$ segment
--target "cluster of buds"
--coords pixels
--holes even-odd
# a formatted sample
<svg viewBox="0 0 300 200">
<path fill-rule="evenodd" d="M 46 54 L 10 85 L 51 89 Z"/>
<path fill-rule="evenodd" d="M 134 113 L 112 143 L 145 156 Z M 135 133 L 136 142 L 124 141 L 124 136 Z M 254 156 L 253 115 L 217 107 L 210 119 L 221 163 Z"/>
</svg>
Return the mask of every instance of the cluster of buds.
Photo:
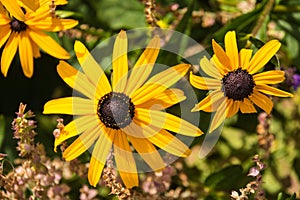
<svg viewBox="0 0 300 200">
<path fill-rule="evenodd" d="M 232 200 L 247 200 L 249 199 L 249 195 L 254 194 L 254 199 L 257 200 L 266 200 L 265 195 L 265 193 L 262 187 L 262 182 L 263 184 L 261 171 L 265 169 L 267 167 L 260 159 L 258 155 L 255 155 L 252 160 L 257 165 L 249 169 L 248 177 L 249 176 L 257 178 L 253 181 L 249 182 L 246 186 L 246 188 L 243 188 L 239 189 L 239 192 L 235 191 L 232 191 L 231 196 L 230 196 Z"/>
</svg>

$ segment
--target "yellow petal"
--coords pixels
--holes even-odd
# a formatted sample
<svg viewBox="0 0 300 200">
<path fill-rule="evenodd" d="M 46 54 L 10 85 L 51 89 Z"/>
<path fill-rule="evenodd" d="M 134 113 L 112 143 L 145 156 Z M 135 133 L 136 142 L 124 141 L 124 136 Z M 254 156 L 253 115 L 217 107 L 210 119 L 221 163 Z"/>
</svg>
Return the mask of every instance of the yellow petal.
<svg viewBox="0 0 300 200">
<path fill-rule="evenodd" d="M 276 84 L 281 82 L 284 81 L 285 78 L 284 73 L 285 75 L 284 71 L 276 70 L 269 70 L 271 71 L 262 72 L 254 75 L 253 78 L 256 85 L 265 84 Z"/>
<path fill-rule="evenodd" d="M 240 102 L 240 109 L 242 113 L 255 113 L 257 112 L 253 104 L 249 99 L 245 98 L 241 104 Z"/>
<path fill-rule="evenodd" d="M 211 78 L 207 78 L 194 75 L 191 71 L 190 76 L 190 82 L 192 85 L 194 87 L 198 89 L 205 90 L 213 90 L 220 89 L 222 85 L 220 80 Z"/>
<path fill-rule="evenodd" d="M 216 55 L 215 53 L 210 60 L 210 61 L 213 65 L 214 66 L 217 68 L 220 73 L 221 73 L 222 77 L 226 74 L 228 73 L 229 69 L 227 69 L 227 67 L 220 61 L 219 60 Z"/>
<path fill-rule="evenodd" d="M 96 111 L 96 106 L 92 100 L 82 98 L 78 97 L 64 97 L 66 98 L 61 98 L 48 101 L 44 106 L 44 114 L 60 114 L 79 115 L 83 115 L 96 114 L 97 110 Z"/>
<path fill-rule="evenodd" d="M 54 151 L 56 151 L 56 147 L 66 140 L 77 135 L 90 128 L 91 127 L 93 127 L 100 126 L 98 117 L 95 115 L 85 115 L 87 116 L 82 116 L 75 119 L 65 126 L 63 130 L 57 138 L 55 138 L 54 149 Z"/>
<path fill-rule="evenodd" d="M 77 70 L 73 67 L 64 61 L 60 61 L 57 67 L 57 69 L 58 73 L 63 80 L 71 87 L 82 94 L 91 99 L 94 99 L 94 95 L 95 87 L 94 87 L 83 73 Z"/>
<path fill-rule="evenodd" d="M 252 55 L 252 50 L 250 49 L 241 49 L 241 51 L 239 53 L 239 68 L 240 66 L 243 70 L 247 70 L 248 68 L 249 63 Z"/>
<path fill-rule="evenodd" d="M 2 53 L 1 60 L 1 69 L 2 73 L 6 78 L 8 71 L 8 70 L 15 55 L 18 48 L 19 43 L 20 39 L 20 37 L 18 33 L 14 32 L 13 31 L 7 42 Z"/>
<path fill-rule="evenodd" d="M 79 41 L 75 41 L 74 49 L 78 60 L 83 70 L 87 77 L 90 81 L 97 89 L 96 94 L 97 92 L 97 98 L 99 99 L 106 94 L 110 92 L 111 92 L 111 87 L 109 82 L 104 72 L 101 67 L 96 61 L 85 46 Z"/>
<path fill-rule="evenodd" d="M 212 40 L 212 42 L 213 50 L 215 54 L 218 59 L 227 70 L 231 71 L 233 70 L 233 66 L 231 66 L 231 62 L 229 57 L 227 55 L 223 49 L 219 44 L 214 41 L 216 40 Z"/>
<path fill-rule="evenodd" d="M 29 78 L 31 78 L 33 74 L 34 69 L 33 68 L 33 55 L 31 43 L 30 39 L 26 32 L 20 32 L 19 52 L 20 60 L 24 75 Z"/>
<path fill-rule="evenodd" d="M 293 94 L 289 93 L 284 91 L 267 85 L 264 85 L 260 84 L 262 85 L 257 85 L 255 88 L 259 91 L 266 94 L 280 97 L 293 97 Z"/>
<path fill-rule="evenodd" d="M 114 139 L 116 133 L 110 129 L 108 129 L 104 128 L 102 133 L 100 133 L 100 136 L 96 143 L 93 151 L 89 169 L 88 172 L 88 179 L 90 184 L 95 187 L 99 181 L 103 168 L 106 162 L 106 159 L 112 147 L 112 143 Z"/>
<path fill-rule="evenodd" d="M 242 102 L 238 101 L 235 101 L 231 99 L 230 98 L 227 102 L 227 114 L 226 118 L 229 118 L 236 114 L 239 110 L 240 104 Z"/>
<path fill-rule="evenodd" d="M 125 89 L 125 93 L 129 96 L 131 96 L 132 92 L 139 88 L 146 80 L 149 76 L 151 72 L 157 58 L 159 52 L 160 46 L 160 38 L 156 36 L 149 42 L 149 44 L 148 45 L 134 66 L 131 72 L 131 74 L 128 80 L 127 85 Z"/>
<path fill-rule="evenodd" d="M 210 62 L 206 56 L 204 56 L 200 61 L 200 65 L 204 72 L 208 75 L 216 79 L 221 79 L 222 77 L 222 75 L 217 67 Z"/>
<path fill-rule="evenodd" d="M 193 136 L 199 136 L 204 133 L 197 127 L 190 123 L 174 115 L 165 112 L 154 110 L 150 110 L 146 109 L 136 108 L 136 117 L 144 123 L 146 124 L 147 123 L 152 125 L 156 127 L 166 129 L 173 132 L 183 135 L 195 137 Z"/>
<path fill-rule="evenodd" d="M 217 110 L 213 115 L 213 118 L 210 125 L 209 129 L 209 133 L 210 133 L 216 129 L 224 122 L 227 115 L 227 110 L 228 112 L 227 105 L 227 101 L 225 101 L 227 100 L 223 101 Z"/>
<path fill-rule="evenodd" d="M 236 40 L 236 36 L 235 31 L 230 31 L 226 33 L 224 43 L 225 41 L 225 45 L 226 53 L 229 59 L 231 64 L 230 69 L 232 70 L 236 70 L 239 66 L 239 60 L 238 49 Z"/>
<path fill-rule="evenodd" d="M 264 65 L 268 63 L 268 62 L 276 53 L 279 49 L 281 45 L 279 41 L 277 40 L 272 40 L 268 42 L 265 45 L 259 49 L 252 58 L 248 66 L 248 72 L 251 74 L 253 74 L 260 70 Z"/>
<path fill-rule="evenodd" d="M 35 11 L 39 8 L 40 4 L 39 5 L 39 0 L 22 0 L 22 4 L 23 2 L 30 10 Z M 49 0 L 46 2 L 50 3 L 50 2 Z M 49 10 L 49 6 L 48 4 L 48 8 Z"/>
<path fill-rule="evenodd" d="M 46 18 L 44 18 L 41 20 L 36 20 L 36 18 L 32 18 L 32 20 L 27 20 L 26 22 L 27 26 L 28 24 L 31 28 L 40 30 L 42 31 L 55 32 L 66 30 L 75 27 L 78 23 L 78 21 L 70 19 L 64 19 L 54 18 L 50 16 Z"/>
<path fill-rule="evenodd" d="M 135 149 L 139 154 L 146 162 L 151 168 L 151 169 L 156 171 L 159 170 L 163 169 L 165 166 L 164 162 L 156 148 L 153 145 L 153 144 L 146 139 L 136 138 L 131 136 L 127 136 L 131 143 Z"/>
<path fill-rule="evenodd" d="M 114 141 L 114 152 L 117 168 L 123 181 L 123 182 L 127 188 L 131 188 L 135 186 L 138 186 L 139 182 L 138 177 L 135 161 L 132 152 L 125 134 L 121 131 L 119 129 L 116 134 Z"/>
<path fill-rule="evenodd" d="M 197 104 L 196 103 L 195 107 L 190 111 L 193 112 L 197 111 L 202 110 L 206 112 L 212 112 L 217 110 L 222 102 L 225 101 L 224 93 L 219 90 L 216 90 L 212 92 L 206 97 Z"/>
<path fill-rule="evenodd" d="M 259 107 L 269 114 L 270 114 L 271 111 L 273 107 L 273 103 L 266 95 L 262 94 L 256 90 L 254 90 L 253 94 L 249 97 L 251 101 L 257 105 Z"/>
<path fill-rule="evenodd" d="M 141 87 L 135 91 L 131 97 L 131 98 L 135 105 L 138 105 L 143 103 L 159 94 L 174 84 L 185 75 L 188 70 L 190 66 L 191 65 L 185 64 L 180 64 L 163 71 L 158 74 L 157 74 L 151 78 Z"/>
<path fill-rule="evenodd" d="M 182 142 L 176 137 L 167 131 L 163 129 L 161 130 L 151 137 L 146 138 L 155 145 L 160 148 L 164 150 L 169 153 L 173 154 L 173 155 L 181 157 L 185 157 L 189 156 L 191 152 L 189 148 Z"/>
<path fill-rule="evenodd" d="M 160 110 L 165 109 L 174 105 L 186 99 L 186 96 L 185 96 L 183 91 L 179 89 L 173 88 L 169 89 L 167 89 L 152 99 L 149 100 L 140 105 L 136 105 L 136 107 L 145 108 L 155 110 Z"/>
<path fill-rule="evenodd" d="M 1 0 L 1 2 L 12 16 L 21 21 L 24 21 L 25 20 L 25 16 L 21 9 L 16 0 Z"/>
<path fill-rule="evenodd" d="M 94 142 L 99 136 L 100 132 L 100 128 L 97 126 L 95 127 L 91 127 L 85 131 L 63 152 L 63 157 L 67 160 L 65 161 L 70 161 L 76 158 L 91 147 Z"/>
<path fill-rule="evenodd" d="M 5 26 L 0 26 L 0 36 L 1 34 L 0 41 L 0 48 L 2 47 L 5 42 L 6 42 L 9 37 L 11 33 L 11 30 L 9 25 Z"/>
<path fill-rule="evenodd" d="M 33 57 L 36 58 L 37 58 L 41 57 L 40 50 L 37 44 L 31 40 L 32 49 L 33 53 Z"/>
<path fill-rule="evenodd" d="M 113 68 L 112 77 L 112 83 L 113 91 L 118 92 L 123 92 L 126 86 L 127 80 L 128 67 L 127 52 L 127 48 L 128 44 L 126 32 L 122 30 L 121 30 L 119 34 L 117 35 L 116 40 L 114 44 L 113 50 L 112 61 L 112 70 Z"/>
<path fill-rule="evenodd" d="M 70 57 L 69 53 L 64 50 L 53 38 L 48 35 L 40 31 L 33 31 L 29 29 L 27 29 L 27 31 L 32 40 L 42 49 L 47 53 L 52 56 L 61 59 L 69 59 Z"/>
<path fill-rule="evenodd" d="M 5 27 L 10 27 L 9 23 L 11 22 L 11 19 L 6 16 L 7 15 L 1 14 L 0 15 L 0 23 L 1 29 Z M 1 8 L 1 3 L 0 6 Z"/>
</svg>

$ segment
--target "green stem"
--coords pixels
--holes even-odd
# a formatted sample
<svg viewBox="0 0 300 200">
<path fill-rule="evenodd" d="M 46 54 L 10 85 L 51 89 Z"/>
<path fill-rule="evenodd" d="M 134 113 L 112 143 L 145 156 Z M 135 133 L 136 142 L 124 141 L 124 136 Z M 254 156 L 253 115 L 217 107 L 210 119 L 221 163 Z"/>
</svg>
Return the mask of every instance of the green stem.
<svg viewBox="0 0 300 200">
<path fill-rule="evenodd" d="M 300 6 L 291 6 L 281 5 L 278 5 L 274 6 L 273 12 L 280 13 L 287 13 L 296 12 L 300 12 Z"/>
<path fill-rule="evenodd" d="M 256 36 L 260 28 L 263 24 L 265 19 L 272 10 L 273 6 L 274 6 L 275 0 L 269 0 L 265 6 L 262 12 L 260 17 L 259 18 L 255 27 L 253 28 L 252 33 L 253 36 Z"/>
</svg>

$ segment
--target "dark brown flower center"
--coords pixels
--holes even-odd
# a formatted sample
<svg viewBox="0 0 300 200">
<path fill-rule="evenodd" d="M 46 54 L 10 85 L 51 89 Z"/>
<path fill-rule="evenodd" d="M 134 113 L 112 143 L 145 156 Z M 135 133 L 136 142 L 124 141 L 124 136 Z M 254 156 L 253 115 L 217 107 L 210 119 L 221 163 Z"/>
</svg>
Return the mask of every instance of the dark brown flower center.
<svg viewBox="0 0 300 200">
<path fill-rule="evenodd" d="M 10 26 L 11 30 L 19 33 L 22 31 L 25 31 L 27 29 L 27 25 L 25 23 L 14 18 L 10 23 Z"/>
<path fill-rule="evenodd" d="M 243 70 L 241 68 L 229 73 L 223 77 L 222 82 L 223 85 L 222 90 L 229 99 L 240 101 L 249 96 L 253 93 L 253 89 L 255 85 L 252 75 L 247 72 L 247 70 Z"/>
<path fill-rule="evenodd" d="M 127 126 L 131 123 L 134 116 L 134 111 L 135 107 L 130 98 L 126 95 L 122 93 L 112 92 L 110 92 L 102 97 L 99 101 L 97 107 L 97 113 L 99 118 L 105 125 L 105 126 L 110 128 L 117 129 L 123 128 Z"/>
</svg>

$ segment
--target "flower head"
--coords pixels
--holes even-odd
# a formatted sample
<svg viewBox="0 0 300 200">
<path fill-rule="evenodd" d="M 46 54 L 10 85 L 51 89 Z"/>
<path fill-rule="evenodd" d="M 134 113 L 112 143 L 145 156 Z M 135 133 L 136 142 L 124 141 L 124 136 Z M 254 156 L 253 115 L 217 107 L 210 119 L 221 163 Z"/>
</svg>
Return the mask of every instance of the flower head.
<svg viewBox="0 0 300 200">
<path fill-rule="evenodd" d="M 190 81 L 193 86 L 199 89 L 206 90 L 211 90 L 208 96 L 196 105 L 191 111 L 197 111 L 202 110 L 208 112 L 215 112 L 209 131 L 215 130 L 225 119 L 234 115 L 240 110 L 243 113 L 253 113 L 257 112 L 253 104 L 255 104 L 269 114 L 273 108 L 273 103 L 267 95 L 272 95 L 282 97 L 292 97 L 293 95 L 289 93 L 270 86 L 267 84 L 276 84 L 281 82 L 285 79 L 283 71 L 277 70 L 272 70 L 263 72 L 259 72 L 275 54 L 280 49 L 280 43 L 276 40 L 271 40 L 258 50 L 252 58 L 252 49 L 241 49 L 239 53 L 238 50 L 236 40 L 236 35 L 234 31 L 230 31 L 225 36 L 225 50 L 213 40 L 212 42 L 214 54 L 210 61 L 206 56 L 200 60 L 201 69 L 210 77 L 200 77 L 190 73 Z"/>
<path fill-rule="evenodd" d="M 190 152 L 189 148 L 169 131 L 192 137 L 202 135 L 201 130 L 183 119 L 163 111 L 165 109 L 184 100 L 185 96 L 180 89 L 170 87 L 184 76 L 191 65 L 186 64 L 179 64 L 148 78 L 154 65 L 159 52 L 160 39 L 156 36 L 150 42 L 128 75 L 127 48 L 128 44 L 126 32 L 122 30 L 115 39 L 112 57 L 112 83 L 110 84 L 104 72 L 81 42 L 76 41 L 74 48 L 78 60 L 84 72 L 77 70 L 65 62 L 61 60 L 57 68 L 59 74 L 66 83 L 88 98 L 76 97 L 67 97 L 49 101 L 44 105 L 44 114 L 59 113 L 79 116 L 65 126 L 63 130 L 55 140 L 55 147 L 72 136 L 80 135 L 64 152 L 63 157 L 67 160 L 72 160 L 94 145 L 92 153 L 88 175 L 89 183 L 94 186 L 98 183 L 109 152 L 113 150 L 117 168 L 124 183 L 129 188 L 138 185 L 138 180 L 136 163 L 132 153 L 133 147 L 153 170 L 160 170 L 166 166 L 157 149 L 157 147 L 177 156 L 187 156 Z"/>
<path fill-rule="evenodd" d="M 1 37 L 0 42 L 0 48 L 5 44 L 1 59 L 1 71 L 5 77 L 7 76 L 8 70 L 15 54 L 18 48 L 19 50 L 19 56 L 24 75 L 30 78 L 33 74 L 33 58 L 37 58 L 40 57 L 40 48 L 54 57 L 61 59 L 68 59 L 69 55 L 57 42 L 44 32 L 55 32 L 68 29 L 76 26 L 78 22 L 76 20 L 55 18 L 51 13 L 49 6 L 50 0 L 28 1 L 26 4 L 19 1 L 17 5 L 14 1 L 1 0 L 6 9 L 0 4 L 0 33 Z M 59 0 L 54 2 L 59 5 L 67 3 L 66 1 Z M 36 6 L 34 2 L 38 2 L 38 7 L 34 10 Z"/>
</svg>

